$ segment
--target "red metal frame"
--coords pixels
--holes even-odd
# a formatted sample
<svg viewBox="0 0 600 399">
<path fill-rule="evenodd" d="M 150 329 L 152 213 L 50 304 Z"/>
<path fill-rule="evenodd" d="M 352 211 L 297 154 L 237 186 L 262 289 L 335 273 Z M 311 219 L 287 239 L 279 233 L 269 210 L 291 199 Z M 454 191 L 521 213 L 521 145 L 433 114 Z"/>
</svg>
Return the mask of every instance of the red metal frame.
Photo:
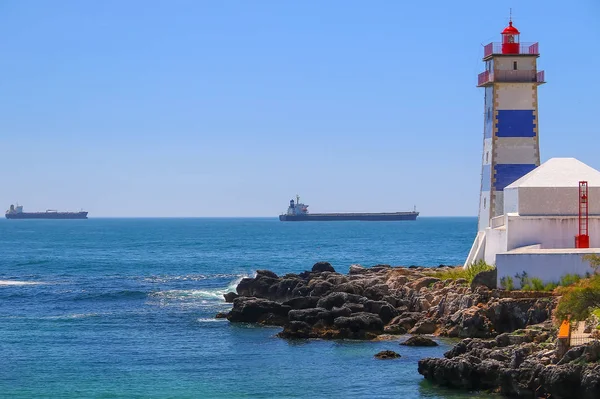
<svg viewBox="0 0 600 399">
<path fill-rule="evenodd" d="M 575 248 L 589 248 L 588 211 L 589 198 L 588 195 L 588 181 L 579 181 L 579 229 L 578 234 L 575 238 Z"/>
<path fill-rule="evenodd" d="M 518 43 L 519 48 L 518 52 L 512 53 L 514 54 L 539 55 L 539 42 L 533 43 Z M 494 54 L 503 54 L 502 49 L 502 43 L 493 42 L 488 44 L 484 46 L 484 58 L 485 58 Z"/>
</svg>

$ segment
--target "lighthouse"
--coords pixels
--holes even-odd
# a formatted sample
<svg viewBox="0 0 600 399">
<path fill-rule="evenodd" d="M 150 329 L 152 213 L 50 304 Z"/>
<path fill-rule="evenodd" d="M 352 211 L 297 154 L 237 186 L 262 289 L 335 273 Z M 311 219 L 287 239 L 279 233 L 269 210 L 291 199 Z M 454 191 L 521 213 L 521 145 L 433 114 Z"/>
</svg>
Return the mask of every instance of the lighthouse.
<svg viewBox="0 0 600 399">
<path fill-rule="evenodd" d="M 519 30 L 514 26 L 511 18 L 507 27 L 501 32 L 502 42 L 489 44 L 484 47 L 484 55 L 485 71 L 478 75 L 478 87 L 484 88 L 484 123 L 483 148 L 478 230 L 482 231 L 489 227 L 492 219 L 504 214 L 504 188 L 540 165 L 538 118 L 538 85 L 545 83 L 543 71 L 537 71 L 537 60 L 539 56 L 538 43 L 521 43 Z"/>
</svg>

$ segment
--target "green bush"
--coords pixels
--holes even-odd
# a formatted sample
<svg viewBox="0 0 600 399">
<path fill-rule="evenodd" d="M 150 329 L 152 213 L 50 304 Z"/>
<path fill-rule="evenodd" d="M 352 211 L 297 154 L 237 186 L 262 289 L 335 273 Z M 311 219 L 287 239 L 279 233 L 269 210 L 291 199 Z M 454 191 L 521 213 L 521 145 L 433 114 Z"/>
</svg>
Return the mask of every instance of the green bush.
<svg viewBox="0 0 600 399">
<path fill-rule="evenodd" d="M 514 290 L 514 283 L 513 278 L 509 276 L 505 276 L 500 279 L 500 287 L 504 289 L 510 291 Z"/>
<path fill-rule="evenodd" d="M 581 280 L 581 276 L 580 276 L 576 274 L 567 274 L 562 276 L 558 285 L 565 287 L 575 284 Z"/>
<path fill-rule="evenodd" d="M 482 259 L 466 268 L 459 267 L 447 270 L 441 271 L 434 271 L 426 274 L 427 275 L 445 280 L 446 279 L 451 279 L 455 280 L 460 279 L 466 279 L 469 285 L 477 274 L 483 271 L 487 271 L 495 269 L 494 267 L 486 264 Z"/>
<path fill-rule="evenodd" d="M 559 292 L 562 296 L 557 307 L 557 317 L 561 320 L 570 315 L 572 319 L 581 321 L 586 319 L 590 316 L 591 312 L 600 307 L 600 275 L 595 275 L 588 279 L 583 279 L 571 286 L 559 288 Z"/>
</svg>

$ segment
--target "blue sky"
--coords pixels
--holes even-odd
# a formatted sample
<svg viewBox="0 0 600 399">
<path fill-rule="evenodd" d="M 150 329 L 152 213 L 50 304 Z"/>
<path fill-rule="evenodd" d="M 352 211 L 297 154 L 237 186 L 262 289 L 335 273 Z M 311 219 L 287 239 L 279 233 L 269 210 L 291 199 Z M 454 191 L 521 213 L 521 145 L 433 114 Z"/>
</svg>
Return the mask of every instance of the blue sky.
<svg viewBox="0 0 600 399">
<path fill-rule="evenodd" d="M 313 211 L 378 211 L 409 210 L 416 204 L 423 216 L 477 215 L 483 124 L 483 90 L 476 88 L 477 74 L 483 70 L 482 44 L 498 40 L 513 6 L 513 20 L 524 42 L 540 41 L 539 69 L 545 69 L 548 83 L 539 89 L 541 161 L 557 156 L 574 156 L 600 170 L 600 124 L 599 120 L 600 4 L 597 0 L 493 2 L 469 1 L 228 1 L 172 0 L 34 1 L 8 0 L 0 2 L 0 207 L 18 201 L 29 210 L 85 208 L 93 216 L 275 216 L 285 209 L 290 198 L 298 193 Z"/>
</svg>

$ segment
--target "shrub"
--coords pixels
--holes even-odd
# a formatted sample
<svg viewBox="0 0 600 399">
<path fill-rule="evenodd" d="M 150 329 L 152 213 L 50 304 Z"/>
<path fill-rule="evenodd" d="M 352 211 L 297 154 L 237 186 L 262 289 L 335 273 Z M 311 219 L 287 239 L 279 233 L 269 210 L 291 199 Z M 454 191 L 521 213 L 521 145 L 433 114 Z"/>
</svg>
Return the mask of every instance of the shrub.
<svg viewBox="0 0 600 399">
<path fill-rule="evenodd" d="M 581 321 L 587 319 L 595 308 L 600 308 L 600 275 L 595 275 L 587 279 L 583 279 L 571 286 L 559 288 L 559 292 L 562 296 L 557 307 L 557 315 L 559 319 L 563 319 L 570 315 L 572 319 Z"/>
<path fill-rule="evenodd" d="M 465 279 L 470 284 L 474 278 L 477 274 L 483 271 L 487 271 L 495 269 L 494 267 L 487 264 L 482 260 L 478 261 L 478 262 L 471 264 L 467 269 L 459 267 L 453 269 L 442 271 L 434 271 L 426 274 L 443 280 L 448 279 L 458 280 L 456 279 Z"/>
<path fill-rule="evenodd" d="M 559 285 L 564 287 L 572 285 L 580 281 L 582 277 L 576 274 L 567 274 L 562 276 L 560 280 Z"/>
<path fill-rule="evenodd" d="M 510 291 L 514 290 L 514 283 L 513 278 L 509 276 L 505 276 L 500 279 L 500 287 L 504 289 Z"/>
</svg>

